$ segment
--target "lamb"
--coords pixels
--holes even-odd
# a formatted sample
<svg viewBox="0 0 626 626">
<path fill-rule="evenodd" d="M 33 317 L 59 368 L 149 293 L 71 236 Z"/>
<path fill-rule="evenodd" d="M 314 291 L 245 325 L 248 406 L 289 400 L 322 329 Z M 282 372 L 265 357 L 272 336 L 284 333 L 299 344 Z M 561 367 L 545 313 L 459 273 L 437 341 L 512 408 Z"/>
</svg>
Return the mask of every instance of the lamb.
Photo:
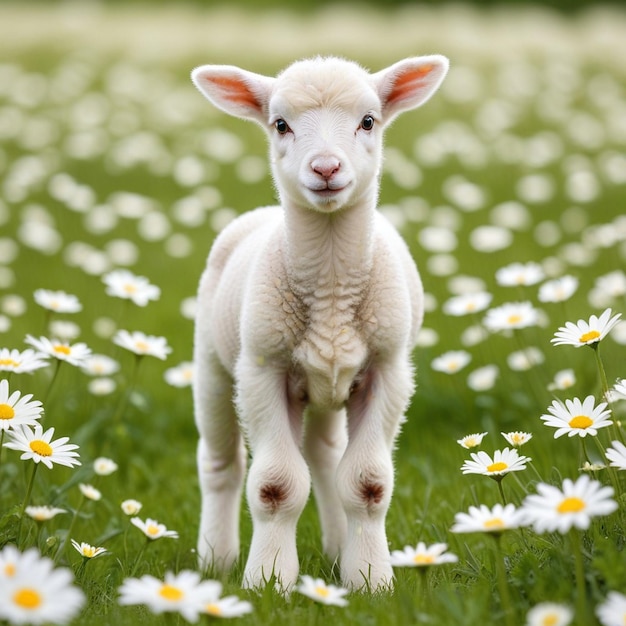
<svg viewBox="0 0 626 626">
<path fill-rule="evenodd" d="M 258 208 L 237 218 L 217 236 L 200 283 L 194 345 L 196 371 L 194 389 L 195 417 L 199 433 L 198 468 L 202 500 L 198 548 L 201 565 L 227 571 L 239 556 L 239 519 L 248 448 L 252 458 L 246 481 L 247 500 L 253 523 L 253 533 L 242 586 L 257 589 L 273 578 L 278 587 L 287 592 L 298 579 L 299 567 L 296 543 L 296 523 L 307 501 L 312 483 L 321 524 L 324 551 L 332 560 L 339 558 L 342 583 L 355 590 L 390 588 L 393 578 L 385 526 L 394 480 L 392 449 L 415 385 L 411 355 L 423 317 L 423 291 L 418 271 L 402 238 L 376 209 L 382 158 L 383 129 L 401 112 L 420 106 L 437 90 L 447 71 L 447 58 L 433 55 L 405 59 L 373 75 L 352 61 L 329 56 L 297 61 L 274 78 L 226 65 L 203 65 L 192 72 L 193 83 L 215 106 L 234 116 L 258 122 L 268 133 L 273 176 L 281 206 Z"/>
</svg>

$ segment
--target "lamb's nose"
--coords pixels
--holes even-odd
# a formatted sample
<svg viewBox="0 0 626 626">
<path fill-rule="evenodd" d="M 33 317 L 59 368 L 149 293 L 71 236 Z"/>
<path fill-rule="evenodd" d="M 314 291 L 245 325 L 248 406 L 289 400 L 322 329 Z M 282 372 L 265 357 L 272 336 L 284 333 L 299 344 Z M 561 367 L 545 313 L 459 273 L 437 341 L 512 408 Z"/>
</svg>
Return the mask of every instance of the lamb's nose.
<svg viewBox="0 0 626 626">
<path fill-rule="evenodd" d="M 340 170 L 341 164 L 338 159 L 330 157 L 318 157 L 311 162 L 311 169 L 321 177 L 326 180 L 330 179 Z"/>
</svg>

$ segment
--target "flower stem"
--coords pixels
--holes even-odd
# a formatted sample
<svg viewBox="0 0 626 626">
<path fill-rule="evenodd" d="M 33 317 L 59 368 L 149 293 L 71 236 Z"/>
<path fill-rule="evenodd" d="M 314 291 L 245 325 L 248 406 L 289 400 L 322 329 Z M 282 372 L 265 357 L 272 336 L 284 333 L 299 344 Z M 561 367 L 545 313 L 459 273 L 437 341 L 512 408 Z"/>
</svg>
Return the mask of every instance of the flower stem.
<svg viewBox="0 0 626 626">
<path fill-rule="evenodd" d="M 58 377 L 59 372 L 62 364 L 62 360 L 57 358 L 56 362 L 55 367 L 52 378 L 44 395 L 44 399 L 42 403 L 45 407 L 49 402 L 50 404 L 51 395 L 54 384 Z"/>
<path fill-rule="evenodd" d="M 587 613 L 586 592 L 583 557 L 581 539 L 579 531 L 574 528 L 570 532 L 570 536 L 575 562 L 576 594 L 576 607 L 577 623 L 581 626 L 589 623 Z"/>
<path fill-rule="evenodd" d="M 35 478 L 36 473 L 40 463 L 33 463 L 33 470 L 29 482 L 27 486 L 26 493 L 20 510 L 18 526 L 17 539 L 17 544 L 19 548 L 21 541 L 21 535 L 23 519 L 32 494 Z"/>
<path fill-rule="evenodd" d="M 132 569 L 129 575 L 130 577 L 134 576 L 142 560 L 145 551 L 148 545 L 151 540 L 147 538 L 140 550 L 138 554 Z"/>
<path fill-rule="evenodd" d="M 82 495 L 72 518 L 66 534 L 54 558 L 54 562 L 57 563 L 61 555 L 64 551 L 71 537 L 72 532 L 74 527 L 80 511 L 86 499 L 84 495 Z"/>
<path fill-rule="evenodd" d="M 504 614 L 504 622 L 506 626 L 516 626 L 516 622 L 508 585 L 504 556 L 502 552 L 500 543 L 501 537 L 499 533 L 494 533 L 493 536 L 495 540 L 496 550 L 495 549 L 496 572 L 497 583 L 499 591 L 502 607 Z"/>
<path fill-rule="evenodd" d="M 506 499 L 502 485 L 503 476 L 497 476 L 499 477 L 494 477 L 497 483 L 500 496 L 504 505 L 506 506 L 507 504 L 507 499 Z"/>
</svg>

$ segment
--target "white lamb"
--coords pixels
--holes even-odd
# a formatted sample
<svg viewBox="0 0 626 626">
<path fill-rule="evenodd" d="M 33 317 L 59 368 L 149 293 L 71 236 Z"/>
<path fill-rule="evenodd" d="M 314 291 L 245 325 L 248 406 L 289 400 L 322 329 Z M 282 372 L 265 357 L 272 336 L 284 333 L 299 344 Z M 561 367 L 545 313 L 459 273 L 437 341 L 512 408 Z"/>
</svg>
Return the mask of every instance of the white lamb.
<svg viewBox="0 0 626 626">
<path fill-rule="evenodd" d="M 193 395 L 199 432 L 198 465 L 202 496 L 198 549 L 202 564 L 227 570 L 238 557 L 241 492 L 247 465 L 244 436 L 252 458 L 247 480 L 247 498 L 253 522 L 253 535 L 242 584 L 258 588 L 274 576 L 279 587 L 287 591 L 299 577 L 295 527 L 313 486 L 322 528 L 324 550 L 331 559 L 339 557 L 343 584 L 353 589 L 379 589 L 391 586 L 393 576 L 385 530 L 385 518 L 393 490 L 392 448 L 414 387 L 411 354 L 423 316 L 422 286 L 417 269 L 402 238 L 376 210 L 382 159 L 383 130 L 400 112 L 418 107 L 435 92 L 447 72 L 448 60 L 438 55 L 406 59 L 372 75 L 353 62 L 333 57 L 295 62 L 274 79 L 230 66 L 206 65 L 193 70 L 193 82 L 212 103 L 229 114 L 258 122 L 269 134 L 272 170 L 282 206 L 259 208 L 236 219 L 216 239 L 200 284 L 195 341 L 196 376 Z"/>
</svg>

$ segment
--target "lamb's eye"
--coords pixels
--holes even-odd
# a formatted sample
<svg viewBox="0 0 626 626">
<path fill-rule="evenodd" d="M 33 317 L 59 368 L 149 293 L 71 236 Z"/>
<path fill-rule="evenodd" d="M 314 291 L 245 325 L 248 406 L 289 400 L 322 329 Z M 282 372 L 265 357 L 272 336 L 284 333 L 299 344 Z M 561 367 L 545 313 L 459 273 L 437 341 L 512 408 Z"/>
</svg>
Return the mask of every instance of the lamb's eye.
<svg viewBox="0 0 626 626">
<path fill-rule="evenodd" d="M 375 122 L 374 118 L 370 115 L 366 115 L 362 120 L 360 126 L 363 129 L 367 131 L 372 130 L 373 127 Z"/>
<path fill-rule="evenodd" d="M 282 135 L 287 133 L 290 129 L 289 126 L 284 119 L 280 118 L 274 123 L 274 125 L 278 133 Z"/>
</svg>

